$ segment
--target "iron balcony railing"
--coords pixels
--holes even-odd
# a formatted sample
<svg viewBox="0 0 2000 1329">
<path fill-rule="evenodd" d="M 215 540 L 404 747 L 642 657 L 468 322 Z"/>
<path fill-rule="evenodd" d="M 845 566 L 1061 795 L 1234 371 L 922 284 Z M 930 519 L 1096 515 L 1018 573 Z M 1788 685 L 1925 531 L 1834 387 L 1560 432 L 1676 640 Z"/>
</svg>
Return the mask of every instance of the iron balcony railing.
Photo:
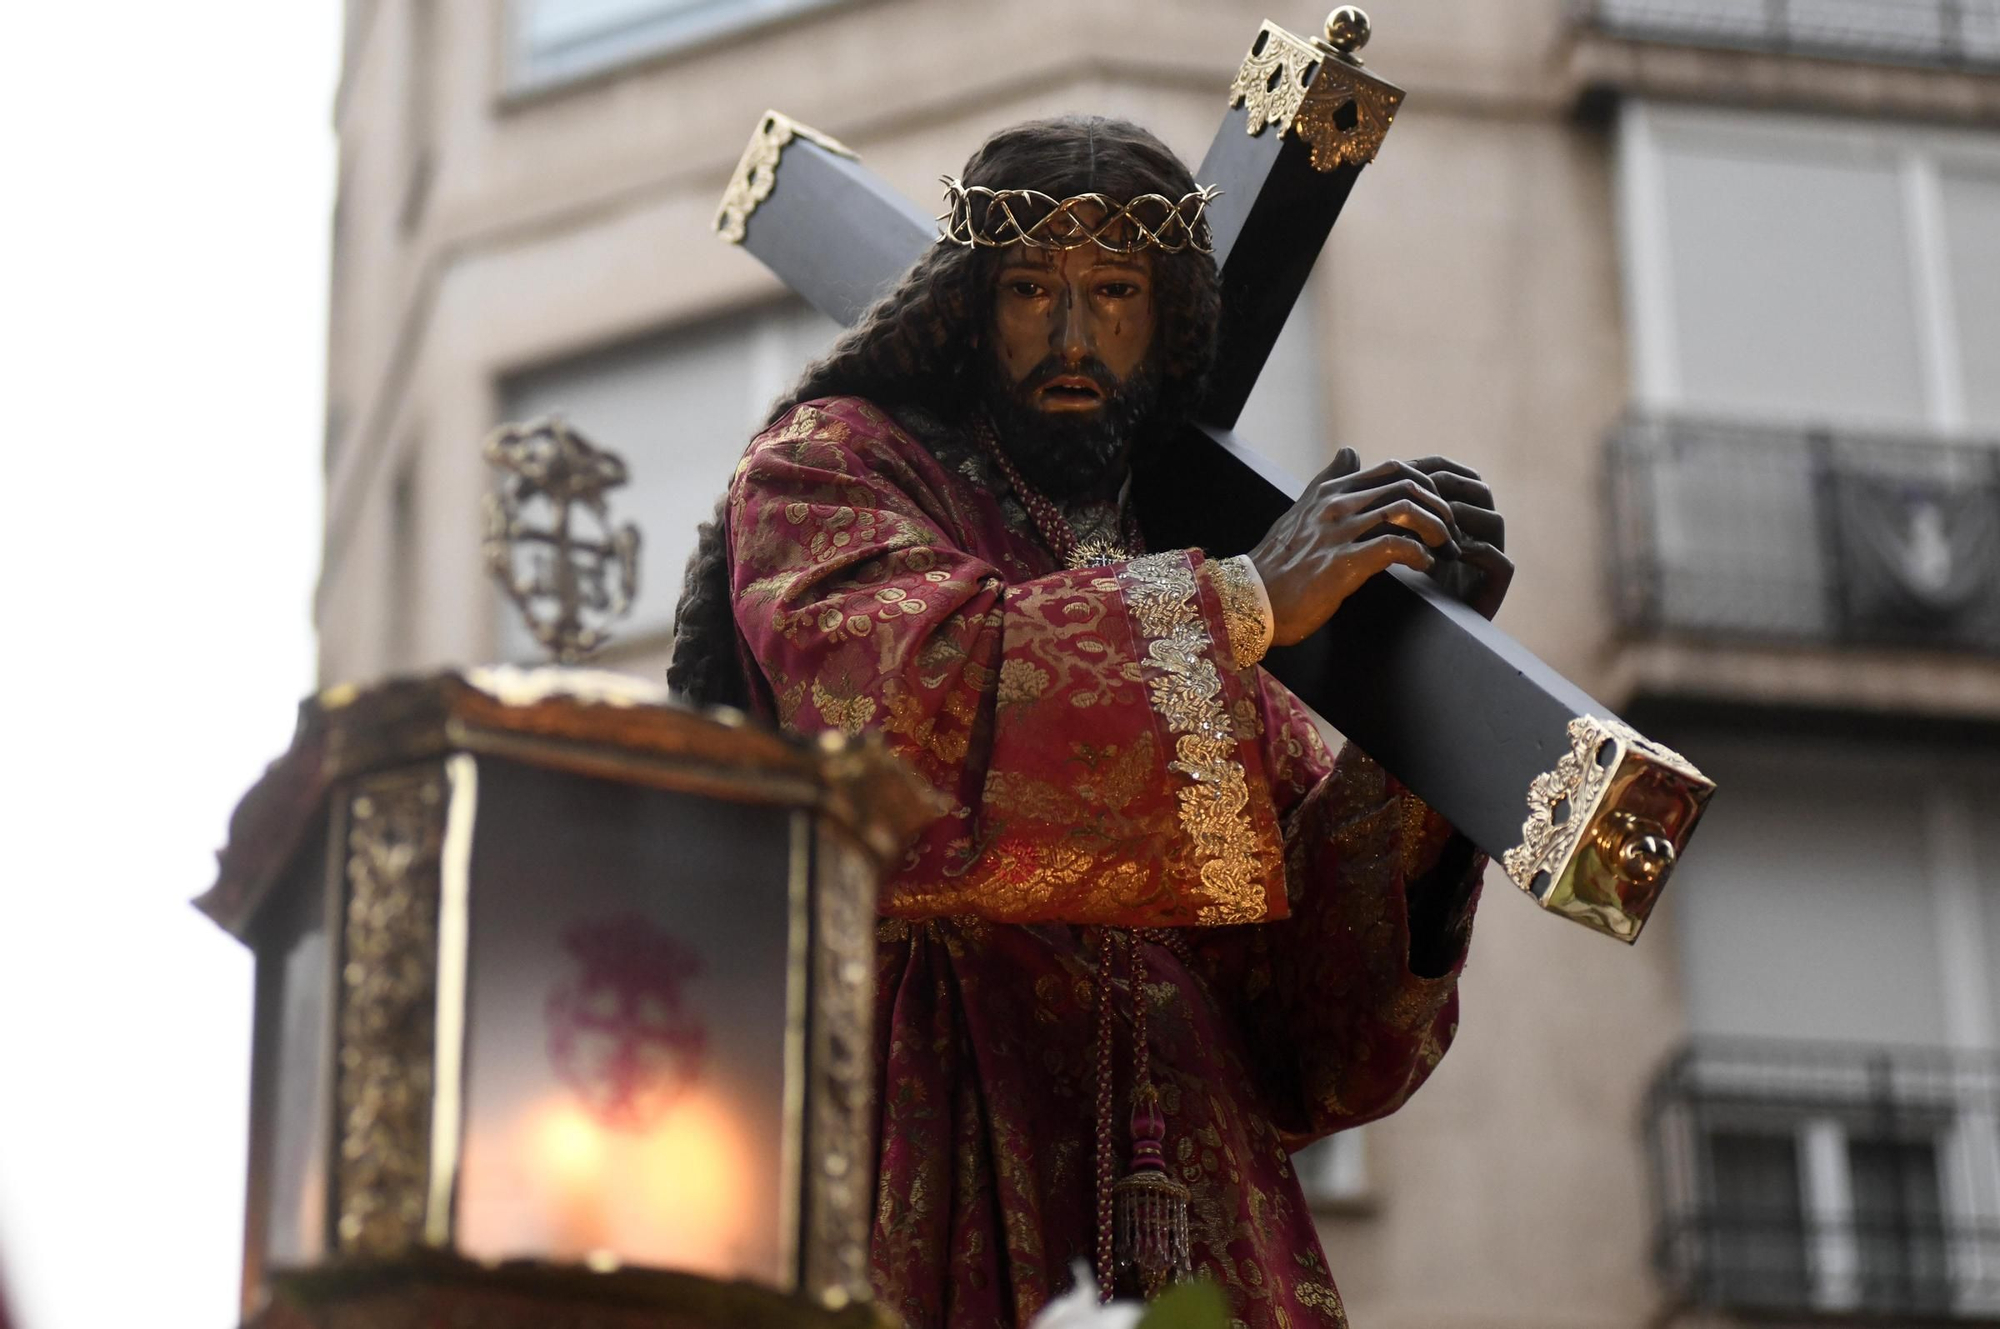
<svg viewBox="0 0 2000 1329">
<path fill-rule="evenodd" d="M 2000 68 L 2000 0 L 1578 0 L 1575 7 L 1581 24 L 1612 36 L 1634 40 L 1856 60 L 1950 67 Z"/>
<path fill-rule="evenodd" d="M 1825 1319 L 1866 1318 L 1893 1323 L 2000 1323 L 2000 1060 L 1990 1055 L 1734 1040 L 1698 1042 L 1670 1060 L 1651 1087 L 1646 1114 L 1658 1211 L 1656 1261 L 1673 1306 Z"/>
<path fill-rule="evenodd" d="M 1671 418 L 1633 418 L 1614 430 L 1608 444 L 1614 595 L 1622 627 L 1633 636 L 1683 635 L 1808 644 L 1865 644 L 2000 653 L 2000 440 L 1937 441 L 1868 433 Z"/>
</svg>

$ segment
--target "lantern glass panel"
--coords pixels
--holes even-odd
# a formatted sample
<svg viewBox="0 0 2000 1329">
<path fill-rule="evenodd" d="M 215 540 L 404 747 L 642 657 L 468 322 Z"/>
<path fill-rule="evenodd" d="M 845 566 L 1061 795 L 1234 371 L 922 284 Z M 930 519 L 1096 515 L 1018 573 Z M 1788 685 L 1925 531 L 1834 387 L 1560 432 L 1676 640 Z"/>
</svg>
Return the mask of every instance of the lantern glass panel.
<svg viewBox="0 0 2000 1329">
<path fill-rule="evenodd" d="M 712 800 L 481 758 L 470 876 L 464 1134 L 457 1193 L 455 1245 L 473 1258 L 616 1259 L 622 1262 L 782 1283 L 788 1243 L 784 1227 L 787 1033 L 794 811 Z"/>
<path fill-rule="evenodd" d="M 315 1263 L 324 1253 L 326 1230 L 329 1083 L 329 944 L 326 926 L 325 843 L 317 839 L 298 859 L 277 893 L 271 928 L 259 950 L 260 1017 L 271 1025 L 259 1040 L 274 1071 L 263 1093 L 269 1106 L 265 1257 L 278 1267 Z"/>
</svg>

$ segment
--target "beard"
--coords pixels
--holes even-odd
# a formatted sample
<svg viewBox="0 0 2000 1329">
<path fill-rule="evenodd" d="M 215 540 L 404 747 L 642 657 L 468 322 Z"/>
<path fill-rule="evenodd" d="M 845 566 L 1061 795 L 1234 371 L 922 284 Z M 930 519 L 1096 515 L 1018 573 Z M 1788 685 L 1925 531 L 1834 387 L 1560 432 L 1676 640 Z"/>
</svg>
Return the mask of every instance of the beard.
<svg viewBox="0 0 2000 1329">
<path fill-rule="evenodd" d="M 1158 404 L 1161 388 L 1153 356 L 1122 381 L 1094 356 L 1074 365 L 1051 354 L 1017 383 L 1008 379 L 996 358 L 987 358 L 982 396 L 1000 444 L 1026 481 L 1055 502 L 1089 496 L 1110 497 L 1125 479 L 1136 437 Z M 1034 404 L 1035 392 L 1052 379 L 1064 375 L 1087 375 L 1103 394 L 1102 404 L 1092 412 L 1046 412 Z"/>
</svg>

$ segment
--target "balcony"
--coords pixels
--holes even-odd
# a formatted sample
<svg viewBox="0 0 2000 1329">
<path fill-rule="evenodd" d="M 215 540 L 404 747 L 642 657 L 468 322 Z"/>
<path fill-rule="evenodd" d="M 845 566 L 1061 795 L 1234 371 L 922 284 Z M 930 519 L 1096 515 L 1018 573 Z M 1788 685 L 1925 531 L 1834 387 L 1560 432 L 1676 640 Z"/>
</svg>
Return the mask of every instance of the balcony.
<svg viewBox="0 0 2000 1329">
<path fill-rule="evenodd" d="M 1615 430 L 1608 444 L 1614 595 L 1621 627 L 1634 638 L 1680 637 L 1765 645 L 1874 646 L 2000 655 L 2000 442 L 1943 442 L 1886 435 L 1679 419 L 1632 419 Z"/>
<path fill-rule="evenodd" d="M 1670 1060 L 1649 1092 L 1646 1115 L 1659 1219 L 1655 1261 L 1674 1307 L 1759 1315 L 1953 1324 L 2000 1324 L 2000 1058 L 1982 1055 L 1737 1040 L 1699 1043 Z"/>
<path fill-rule="evenodd" d="M 1610 37 L 1634 41 L 1884 63 L 1977 70 L 2000 70 L 2000 0 L 1579 0 L 1575 7 L 1579 25 Z"/>
</svg>

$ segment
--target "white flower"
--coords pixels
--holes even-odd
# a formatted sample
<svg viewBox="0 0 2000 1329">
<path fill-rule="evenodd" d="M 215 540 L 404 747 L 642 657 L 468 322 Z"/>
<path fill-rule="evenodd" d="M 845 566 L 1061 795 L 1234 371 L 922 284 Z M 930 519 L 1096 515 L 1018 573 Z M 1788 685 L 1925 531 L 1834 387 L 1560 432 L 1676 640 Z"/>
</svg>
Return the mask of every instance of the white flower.
<svg viewBox="0 0 2000 1329">
<path fill-rule="evenodd" d="M 1129 1301 L 1100 1304 L 1098 1287 L 1087 1265 L 1079 1259 L 1072 1266 L 1076 1284 L 1070 1292 L 1048 1303 L 1034 1319 L 1028 1329 L 1135 1329 L 1147 1308 L 1141 1302 Z"/>
</svg>

